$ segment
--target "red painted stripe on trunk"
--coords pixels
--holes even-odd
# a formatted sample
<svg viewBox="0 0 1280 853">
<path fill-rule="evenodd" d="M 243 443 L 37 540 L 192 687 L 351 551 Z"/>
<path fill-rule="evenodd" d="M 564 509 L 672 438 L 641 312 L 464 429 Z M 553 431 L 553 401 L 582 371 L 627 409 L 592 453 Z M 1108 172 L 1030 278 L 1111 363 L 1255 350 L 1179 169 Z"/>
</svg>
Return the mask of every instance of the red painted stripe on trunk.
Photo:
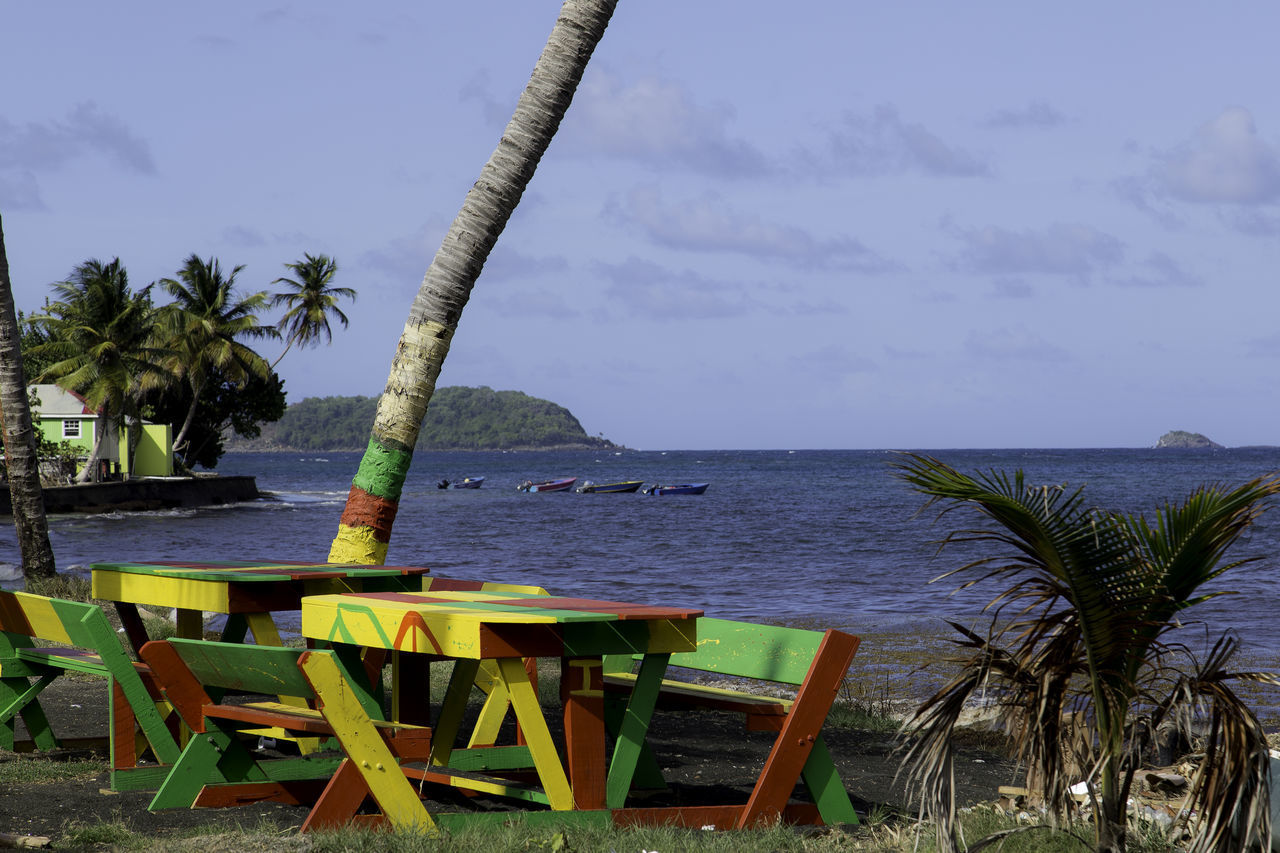
<svg viewBox="0 0 1280 853">
<path fill-rule="evenodd" d="M 392 528 L 398 509 L 398 503 L 372 494 L 354 485 L 350 489 L 347 502 L 340 523 L 348 527 L 372 529 L 375 538 L 378 542 L 389 542 Z"/>
</svg>

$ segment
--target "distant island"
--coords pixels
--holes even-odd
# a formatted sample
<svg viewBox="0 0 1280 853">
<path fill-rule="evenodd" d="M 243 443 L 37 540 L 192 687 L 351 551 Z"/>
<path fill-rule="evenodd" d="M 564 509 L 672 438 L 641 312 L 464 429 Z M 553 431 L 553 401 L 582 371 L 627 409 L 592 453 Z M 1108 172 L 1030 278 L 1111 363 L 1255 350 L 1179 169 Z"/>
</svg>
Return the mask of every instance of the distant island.
<svg viewBox="0 0 1280 853">
<path fill-rule="evenodd" d="M 437 388 L 431 399 L 417 443 L 416 450 L 461 451 L 545 449 L 610 449 L 620 447 L 602 437 L 590 437 L 566 407 L 519 392 L 457 386 Z M 319 451 L 364 450 L 368 443 L 376 409 L 377 397 L 350 396 L 307 398 L 288 407 L 279 422 L 263 425 L 260 438 L 228 442 L 228 451 Z"/>
<path fill-rule="evenodd" d="M 1174 430 L 1167 433 L 1160 438 L 1156 445 L 1156 449 L 1222 449 L 1223 446 L 1212 441 L 1202 434 L 1179 430 Z"/>
</svg>

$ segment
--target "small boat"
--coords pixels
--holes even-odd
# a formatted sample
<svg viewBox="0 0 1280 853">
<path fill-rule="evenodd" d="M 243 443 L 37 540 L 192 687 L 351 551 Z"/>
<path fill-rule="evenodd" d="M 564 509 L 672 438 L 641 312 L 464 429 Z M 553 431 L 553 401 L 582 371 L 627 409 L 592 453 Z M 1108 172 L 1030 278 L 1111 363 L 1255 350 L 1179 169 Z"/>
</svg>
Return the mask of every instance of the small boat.
<svg viewBox="0 0 1280 853">
<path fill-rule="evenodd" d="M 534 482 L 526 480 L 517 486 L 517 490 L 528 492 L 546 492 L 570 490 L 577 480 L 576 476 L 561 479 L 538 482 Z"/>
<path fill-rule="evenodd" d="M 695 483 L 697 484 L 654 485 L 644 489 L 643 494 L 662 495 L 672 495 L 676 494 L 691 495 L 698 495 L 703 494 L 708 487 L 710 483 Z"/>
<path fill-rule="evenodd" d="M 485 480 L 485 477 L 468 477 L 460 480 L 452 481 L 446 478 L 438 481 L 437 488 L 442 489 L 475 489 L 480 487 Z"/>
<path fill-rule="evenodd" d="M 643 481 L 626 481 L 604 484 L 595 484 L 590 481 L 586 481 L 576 489 L 580 493 L 633 493 L 638 491 L 643 484 Z"/>
</svg>

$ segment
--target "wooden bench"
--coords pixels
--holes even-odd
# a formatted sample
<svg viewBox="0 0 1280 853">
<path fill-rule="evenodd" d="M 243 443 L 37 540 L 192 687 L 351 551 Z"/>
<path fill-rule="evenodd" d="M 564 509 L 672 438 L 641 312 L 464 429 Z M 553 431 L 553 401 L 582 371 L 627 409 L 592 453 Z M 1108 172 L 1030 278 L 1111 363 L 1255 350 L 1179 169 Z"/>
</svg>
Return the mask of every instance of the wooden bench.
<svg viewBox="0 0 1280 853">
<path fill-rule="evenodd" d="M 194 733 L 148 808 L 153 811 L 179 807 L 224 807 L 270 800 L 299 804 L 315 803 L 302 830 L 340 826 L 353 822 L 402 824 L 409 819 L 421 826 L 425 813 L 400 764 L 430 759 L 431 728 L 385 721 L 357 654 L 342 661 L 339 652 L 192 640 L 174 639 L 148 642 L 141 650 L 168 698 Z M 245 734 L 268 726 L 298 737 L 336 738 L 345 754 L 334 756 L 318 753 L 292 758 L 269 758 L 251 749 Z M 321 709 L 270 701 L 231 701 L 231 694 L 302 697 Z M 380 814 L 357 816 L 357 811 L 370 796 Z"/>
<path fill-rule="evenodd" d="M 837 630 L 815 631 L 702 617 L 697 624 L 697 651 L 672 654 L 667 665 L 712 675 L 797 686 L 794 700 L 731 688 L 665 678 L 653 697 L 632 697 L 630 714 L 652 714 L 654 709 L 681 710 L 708 709 L 743 714 L 747 730 L 779 732 L 746 803 L 717 806 L 658 808 L 622 808 L 630 789 L 665 785 L 648 745 L 627 736 L 628 720 L 622 716 L 623 700 L 637 684 L 631 656 L 609 656 L 605 660 L 608 724 L 618 741 L 609 774 L 609 802 L 619 822 L 654 824 L 672 822 L 691 827 L 745 828 L 780 819 L 798 823 L 858 823 L 858 819 L 820 731 L 856 653 L 860 638 Z M 797 781 L 803 779 L 814 804 L 789 802 Z"/>
<path fill-rule="evenodd" d="M 178 743 L 165 721 L 163 697 L 155 685 L 148 667 L 131 659 L 101 609 L 95 605 L 19 592 L 0 591 L 0 747 L 16 749 L 16 719 L 21 716 L 35 749 L 51 749 L 65 744 L 54 732 L 38 696 L 57 677 L 73 671 L 105 678 L 109 717 L 110 786 L 115 790 L 148 790 L 157 786 L 179 754 Z M 148 746 L 158 766 L 141 767 L 139 761 Z M 38 647 L 37 641 L 56 645 Z"/>
</svg>

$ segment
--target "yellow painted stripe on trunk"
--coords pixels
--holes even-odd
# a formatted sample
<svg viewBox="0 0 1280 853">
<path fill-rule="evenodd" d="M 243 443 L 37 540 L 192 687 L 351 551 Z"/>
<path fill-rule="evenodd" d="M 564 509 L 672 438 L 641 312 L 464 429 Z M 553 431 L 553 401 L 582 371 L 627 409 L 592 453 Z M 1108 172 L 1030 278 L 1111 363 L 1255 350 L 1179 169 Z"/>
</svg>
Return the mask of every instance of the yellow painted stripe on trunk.
<svg viewBox="0 0 1280 853">
<path fill-rule="evenodd" d="M 328 563 L 355 563 L 365 565 L 385 565 L 388 543 L 377 541 L 375 529 L 367 527 L 353 527 L 340 524 L 338 533 L 332 543 Z"/>
</svg>

